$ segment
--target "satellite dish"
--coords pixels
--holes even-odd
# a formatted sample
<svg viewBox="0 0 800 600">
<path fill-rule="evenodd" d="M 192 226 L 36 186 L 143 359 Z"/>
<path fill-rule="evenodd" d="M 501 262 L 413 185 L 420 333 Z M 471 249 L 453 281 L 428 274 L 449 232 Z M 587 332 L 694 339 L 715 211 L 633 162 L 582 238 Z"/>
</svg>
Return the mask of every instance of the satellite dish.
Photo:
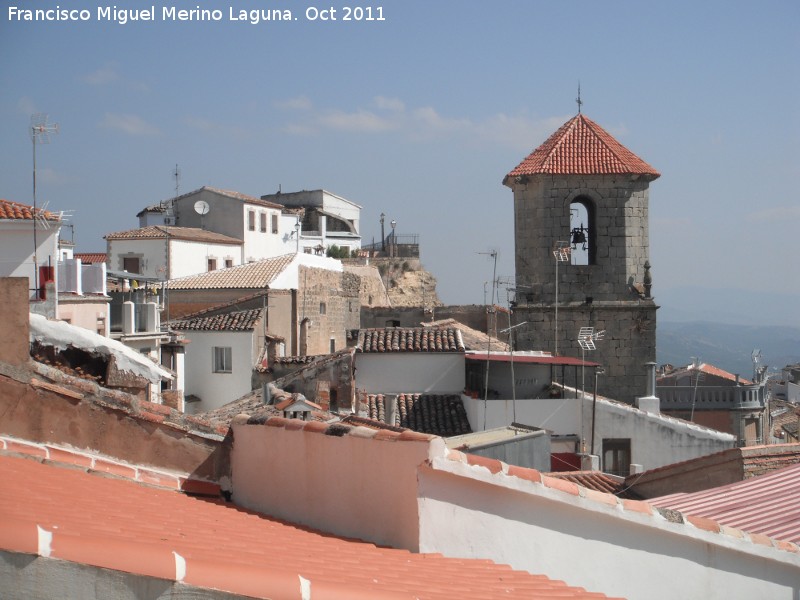
<svg viewBox="0 0 800 600">
<path fill-rule="evenodd" d="M 208 214 L 210 208 L 208 203 L 202 200 L 198 200 L 194 205 L 194 209 L 198 214 L 202 216 Z"/>
</svg>

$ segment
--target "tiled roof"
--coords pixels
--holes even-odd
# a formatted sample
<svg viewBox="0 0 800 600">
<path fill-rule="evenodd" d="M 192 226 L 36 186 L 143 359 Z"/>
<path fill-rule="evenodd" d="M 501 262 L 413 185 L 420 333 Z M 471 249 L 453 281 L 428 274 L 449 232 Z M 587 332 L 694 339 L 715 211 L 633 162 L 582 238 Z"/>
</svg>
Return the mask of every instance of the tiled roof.
<svg viewBox="0 0 800 600">
<path fill-rule="evenodd" d="M 222 234 L 198 228 L 155 225 L 107 234 L 104 238 L 108 240 L 139 239 L 163 239 L 167 238 L 181 240 L 221 244 L 242 245 L 242 241 L 238 239 Z"/>
<path fill-rule="evenodd" d="M 465 347 L 459 330 L 451 327 L 435 328 L 417 327 L 413 328 L 401 328 L 367 329 L 358 330 L 357 352 L 372 353 L 395 352 L 464 352 Z"/>
<path fill-rule="evenodd" d="M 476 330 L 461 323 L 454 318 L 439 320 L 420 324 L 424 327 L 448 327 L 457 328 L 461 333 L 463 342 L 466 350 L 485 350 L 491 345 L 492 351 L 500 351 L 509 352 L 509 347 L 507 343 L 490 336 L 482 331 Z"/>
<path fill-rule="evenodd" d="M 254 328 L 262 313 L 262 309 L 248 309 L 250 310 L 238 311 L 218 315 L 198 317 L 171 322 L 170 327 L 176 330 L 205 331 L 252 331 Z"/>
<path fill-rule="evenodd" d="M 466 434 L 472 432 L 461 398 L 457 395 L 418 394 L 398 394 L 394 422 L 389 424 L 413 430 L 418 432 L 447 437 Z M 379 394 L 368 394 L 367 399 L 367 406 L 370 419 L 386 423 L 386 396 Z"/>
<path fill-rule="evenodd" d="M 695 367 L 694 365 L 678 368 L 657 378 L 657 384 L 669 384 L 681 377 L 689 375 L 693 376 L 698 372 L 704 374 L 720 378 L 732 382 L 736 382 L 736 375 L 708 363 L 702 363 Z M 752 385 L 753 382 L 740 376 L 738 381 L 743 385 Z M 699 385 L 703 385 L 702 378 Z"/>
<path fill-rule="evenodd" d="M 635 499 L 640 500 L 640 496 L 630 491 L 626 485 L 623 478 L 618 477 L 597 471 L 565 471 L 561 472 L 552 472 L 547 474 L 548 476 L 572 482 L 591 490 L 612 494 L 620 498 Z"/>
<path fill-rule="evenodd" d="M 599 125 L 582 114 L 579 114 L 566 123 L 507 175 L 506 179 L 520 176 L 540 174 L 586 174 L 633 174 L 650 176 L 653 180 L 660 175 L 654 168 L 627 149 Z"/>
<path fill-rule="evenodd" d="M 295 254 L 287 254 L 277 257 L 258 261 L 233 267 L 171 280 L 168 283 L 169 289 L 240 289 L 267 288 L 281 272 L 294 260 Z"/>
<path fill-rule="evenodd" d="M 778 540 L 800 543 L 800 504 L 797 500 L 800 495 L 800 465 L 795 465 L 735 483 L 699 492 L 674 494 L 649 500 L 654 506 L 678 510 L 685 514 L 712 519 L 720 523 L 755 533 L 763 534 Z"/>
<path fill-rule="evenodd" d="M 488 599 L 493 598 L 605 598 L 539 575 L 534 575 L 486 560 L 444 558 L 436 554 L 417 554 L 323 534 L 230 505 L 192 498 L 178 492 L 146 487 L 130 481 L 105 478 L 13 457 L 0 456 L 0 478 L 4 483 L 4 493 L 0 497 L 0 548 L 12 552 L 29 554 L 172 581 L 200 588 L 210 588 L 258 598 L 432 598 Z"/>
<path fill-rule="evenodd" d="M 0 220 L 31 220 L 33 217 L 33 207 L 31 206 L 3 199 L 0 199 Z M 59 214 L 37 208 L 36 213 L 38 217 L 43 218 L 49 221 L 60 221 L 61 217 Z"/>
<path fill-rule="evenodd" d="M 107 260 L 107 253 L 73 253 L 74 258 L 81 260 L 83 264 L 90 264 L 105 263 Z"/>
<path fill-rule="evenodd" d="M 196 191 L 206 190 L 248 203 L 278 209 L 283 209 L 283 205 L 256 197 L 230 190 L 221 189 L 208 186 L 206 186 Z"/>
</svg>

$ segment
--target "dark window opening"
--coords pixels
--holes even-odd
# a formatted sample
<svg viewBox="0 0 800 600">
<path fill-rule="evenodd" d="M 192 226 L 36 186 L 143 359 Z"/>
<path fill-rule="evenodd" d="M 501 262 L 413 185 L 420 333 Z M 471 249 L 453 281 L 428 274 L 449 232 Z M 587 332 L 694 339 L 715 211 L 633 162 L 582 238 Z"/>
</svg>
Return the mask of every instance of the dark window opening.
<svg viewBox="0 0 800 600">
<path fill-rule="evenodd" d="M 628 438 L 613 438 L 609 439 L 603 439 L 603 471 L 606 473 L 621 476 L 625 476 L 629 475 L 631 460 L 631 440 Z"/>
<path fill-rule="evenodd" d="M 593 201 L 581 195 L 570 203 L 570 241 L 572 249 L 571 257 L 571 263 L 575 265 L 591 265 L 596 264 L 597 246 L 596 221 L 596 209 Z"/>
</svg>

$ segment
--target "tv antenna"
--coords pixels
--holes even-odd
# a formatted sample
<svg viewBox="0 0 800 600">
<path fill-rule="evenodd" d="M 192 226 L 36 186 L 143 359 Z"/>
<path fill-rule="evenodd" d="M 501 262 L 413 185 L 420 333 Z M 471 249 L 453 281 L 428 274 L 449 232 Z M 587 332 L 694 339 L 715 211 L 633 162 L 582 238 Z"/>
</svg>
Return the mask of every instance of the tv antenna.
<svg viewBox="0 0 800 600">
<path fill-rule="evenodd" d="M 176 199 L 180 194 L 179 192 L 180 186 L 180 182 L 181 172 L 177 163 L 176 163 L 175 167 L 171 173 L 172 177 L 175 181 L 175 195 Z"/>
<path fill-rule="evenodd" d="M 37 141 L 42 144 L 50 144 L 50 133 L 58 134 L 60 125 L 56 124 L 51 125 L 47 123 L 48 117 L 46 113 L 36 113 L 31 116 L 30 128 L 29 132 L 31 137 L 33 149 L 33 176 L 32 180 L 33 188 L 33 212 L 32 216 L 34 251 L 33 258 L 35 294 L 37 299 L 39 298 L 39 287 L 38 262 L 37 249 L 38 245 L 37 238 L 37 178 L 36 151 Z"/>
</svg>

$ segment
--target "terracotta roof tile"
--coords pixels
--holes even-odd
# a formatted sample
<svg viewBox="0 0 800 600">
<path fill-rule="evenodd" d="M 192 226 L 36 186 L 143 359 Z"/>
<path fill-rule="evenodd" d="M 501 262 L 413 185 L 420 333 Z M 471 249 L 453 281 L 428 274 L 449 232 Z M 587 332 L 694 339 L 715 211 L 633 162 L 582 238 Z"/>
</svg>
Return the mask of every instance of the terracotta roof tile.
<svg viewBox="0 0 800 600">
<path fill-rule="evenodd" d="M 31 220 L 33 217 L 33 207 L 31 206 L 11 201 L 4 199 L 0 199 L 0 219 L 5 220 Z M 60 221 L 61 217 L 59 214 L 37 208 L 36 210 L 37 216 L 42 217 L 49 221 Z"/>
<path fill-rule="evenodd" d="M 446 437 L 468 434 L 472 432 L 461 398 L 457 395 L 415 394 L 407 394 L 403 393 L 397 395 L 394 423 L 388 424 L 423 433 Z M 380 394 L 369 394 L 366 398 L 368 414 L 370 419 L 381 422 L 386 423 L 386 406 L 387 396 Z"/>
<path fill-rule="evenodd" d="M 563 472 L 548 472 L 546 476 L 570 481 L 590 490 L 612 494 L 620 498 L 639 500 L 640 496 L 631 492 L 625 484 L 624 479 L 597 471 L 567 471 Z"/>
<path fill-rule="evenodd" d="M 653 180 L 660 175 L 654 168 L 627 149 L 599 125 L 582 114 L 578 114 L 566 123 L 508 174 L 504 182 L 509 178 L 528 175 L 543 174 L 562 174 L 566 175 L 579 174 L 634 174 L 650 176 Z"/>
<path fill-rule="evenodd" d="M 485 350 L 490 346 L 492 351 L 499 352 L 508 352 L 510 349 L 508 343 L 490 336 L 482 331 L 476 330 L 461 323 L 454 319 L 450 318 L 437 321 L 422 323 L 422 327 L 450 327 L 459 329 L 461 333 L 463 342 L 466 350 Z"/>
<path fill-rule="evenodd" d="M 605 596 L 485 560 L 444 558 L 435 554 L 417 554 L 323 534 L 230 505 L 196 499 L 173 491 L 150 488 L 128 481 L 109 479 L 2 455 L 0 459 L 0 478 L 6 488 L 0 498 L 0 548 L 152 577 L 261 598 L 304 598 L 309 585 L 314 597 L 467 599 L 518 598 L 593 598 Z"/>
<path fill-rule="evenodd" d="M 198 228 L 154 225 L 107 234 L 104 238 L 108 240 L 137 239 L 172 239 L 221 244 L 242 245 L 242 241 L 238 239 L 222 234 Z"/>
<path fill-rule="evenodd" d="M 262 309 L 248 309 L 250 310 L 238 311 L 218 315 L 197 317 L 193 318 L 170 322 L 170 327 L 176 330 L 199 331 L 252 331 L 259 319 L 262 313 Z"/>
<path fill-rule="evenodd" d="M 82 264 L 90 264 L 105 263 L 107 260 L 107 253 L 74 253 L 73 257 L 82 261 Z"/>
<path fill-rule="evenodd" d="M 233 267 L 171 280 L 168 284 L 169 289 L 239 289 L 266 288 L 285 270 L 295 257 L 295 254 L 287 254 L 277 257 L 258 261 Z"/>
<path fill-rule="evenodd" d="M 434 328 L 416 327 L 408 328 L 363 329 L 357 331 L 357 338 L 356 351 L 366 353 L 401 352 L 464 352 L 465 348 L 460 332 L 457 328 L 449 327 Z"/>
</svg>

